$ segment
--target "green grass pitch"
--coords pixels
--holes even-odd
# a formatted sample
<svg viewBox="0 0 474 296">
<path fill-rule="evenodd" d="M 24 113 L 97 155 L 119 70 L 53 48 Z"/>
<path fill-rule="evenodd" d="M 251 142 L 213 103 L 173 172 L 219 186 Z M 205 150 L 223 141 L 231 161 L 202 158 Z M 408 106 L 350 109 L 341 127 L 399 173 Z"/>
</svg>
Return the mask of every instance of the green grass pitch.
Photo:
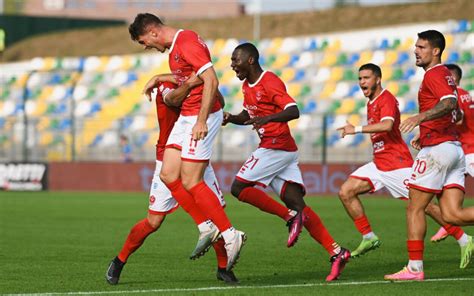
<svg viewBox="0 0 474 296">
<path fill-rule="evenodd" d="M 104 276 L 109 262 L 119 251 L 131 227 L 146 215 L 148 202 L 146 193 L 64 193 L 60 192 L 24 193 L 0 192 L 0 294 L 33 293 L 58 293 L 53 295 L 77 294 L 90 295 L 102 294 L 143 295 L 161 293 L 167 294 L 204 295 L 230 294 L 237 295 L 382 295 L 474 295 L 474 262 L 465 270 L 459 270 L 459 248 L 454 239 L 450 238 L 438 244 L 429 243 L 429 238 L 438 227 L 429 219 L 425 256 L 425 273 L 428 281 L 415 283 L 391 283 L 383 281 L 383 275 L 397 271 L 407 262 L 404 202 L 382 197 L 364 197 L 363 202 L 374 230 L 382 240 L 382 247 L 362 257 L 350 261 L 340 279 L 332 284 L 323 282 L 330 268 L 327 253 L 304 231 L 294 248 L 286 248 L 287 229 L 282 221 L 228 196 L 226 210 L 235 226 L 248 233 L 248 240 L 235 271 L 242 283 L 237 289 L 215 280 L 216 260 L 212 249 L 206 256 L 196 261 L 187 259 L 197 240 L 197 231 L 190 218 L 181 209 L 170 215 L 159 230 L 148 238 L 140 249 L 130 257 L 118 286 L 107 285 Z M 358 245 L 360 236 L 336 197 L 307 197 L 306 201 L 321 217 L 335 239 L 343 246 L 352 249 Z M 466 232 L 474 234 L 474 227 L 465 227 Z M 473 199 L 465 201 L 466 205 L 474 205 Z"/>
</svg>

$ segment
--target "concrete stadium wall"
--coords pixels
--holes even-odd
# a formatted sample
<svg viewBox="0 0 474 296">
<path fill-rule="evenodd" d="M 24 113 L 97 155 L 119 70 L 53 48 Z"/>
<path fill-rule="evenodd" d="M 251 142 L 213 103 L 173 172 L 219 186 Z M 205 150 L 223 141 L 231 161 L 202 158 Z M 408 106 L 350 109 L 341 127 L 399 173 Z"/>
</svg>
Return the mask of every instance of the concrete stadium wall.
<svg viewBox="0 0 474 296">
<path fill-rule="evenodd" d="M 48 179 L 49 181 L 49 190 L 54 191 L 114 191 L 119 192 L 123 191 L 134 192 L 148 192 L 149 190 L 154 170 L 154 164 L 149 162 L 133 163 L 107 163 L 99 162 L 83 163 L 59 162 L 57 163 L 50 163 Z M 308 196 L 309 195 L 337 194 L 340 187 L 349 174 L 357 168 L 359 164 L 332 164 L 328 165 L 310 164 L 300 164 Z M 235 175 L 240 168 L 241 163 L 212 163 L 222 191 L 228 193 Z M 474 179 L 469 177 L 466 180 L 466 192 L 468 196 L 474 197 Z"/>
</svg>

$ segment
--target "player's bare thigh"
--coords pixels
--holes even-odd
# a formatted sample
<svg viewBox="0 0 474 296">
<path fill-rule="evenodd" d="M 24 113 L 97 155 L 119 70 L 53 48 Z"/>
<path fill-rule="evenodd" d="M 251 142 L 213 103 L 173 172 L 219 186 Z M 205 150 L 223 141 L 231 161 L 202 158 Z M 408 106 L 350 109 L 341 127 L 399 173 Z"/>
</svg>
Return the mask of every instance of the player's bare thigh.
<svg viewBox="0 0 474 296">
<path fill-rule="evenodd" d="M 180 170 L 182 161 L 181 160 L 181 151 L 177 149 L 173 148 L 165 148 L 160 175 L 160 179 L 166 184 L 173 182 L 180 177 Z"/>
<path fill-rule="evenodd" d="M 204 171 L 208 165 L 208 161 L 198 161 L 200 162 L 192 161 L 186 161 L 182 160 L 181 163 L 181 177 L 183 185 L 186 190 L 189 190 L 203 180 Z"/>
<path fill-rule="evenodd" d="M 360 179 L 352 177 L 349 177 L 342 185 L 340 190 L 339 195 L 342 199 L 354 197 L 359 194 L 362 194 L 370 192 L 373 188 L 370 182 Z"/>
</svg>

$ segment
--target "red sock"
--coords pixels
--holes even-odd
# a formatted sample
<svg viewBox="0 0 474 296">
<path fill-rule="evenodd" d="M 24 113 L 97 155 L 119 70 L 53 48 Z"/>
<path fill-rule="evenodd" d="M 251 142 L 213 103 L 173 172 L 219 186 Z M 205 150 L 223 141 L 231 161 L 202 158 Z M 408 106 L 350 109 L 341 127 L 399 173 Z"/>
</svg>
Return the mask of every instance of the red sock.
<svg viewBox="0 0 474 296">
<path fill-rule="evenodd" d="M 197 205 L 192 195 L 184 188 L 182 184 L 181 179 L 178 179 L 170 183 L 164 185 L 170 190 L 172 195 L 176 200 L 181 207 L 190 215 L 197 225 L 198 225 L 207 220 L 207 219 L 201 211 Z"/>
<path fill-rule="evenodd" d="M 203 180 L 196 185 L 192 188 L 189 191 L 193 197 L 200 209 L 206 216 L 210 218 L 220 231 L 221 232 L 225 231 L 232 226 L 227 216 L 215 195 L 213 191 L 208 187 Z"/>
<path fill-rule="evenodd" d="M 142 245 L 147 236 L 156 231 L 158 229 L 155 229 L 149 224 L 148 219 L 143 219 L 133 226 L 127 238 L 121 251 L 118 256 L 121 262 L 126 262 L 129 256 Z"/>
<path fill-rule="evenodd" d="M 289 209 L 284 206 L 273 199 L 269 196 L 263 191 L 254 187 L 248 187 L 243 189 L 238 197 L 240 201 L 248 203 L 258 208 L 262 211 L 278 216 L 286 221 L 291 217 L 289 214 Z"/>
<path fill-rule="evenodd" d="M 224 238 L 220 238 L 212 245 L 215 251 L 217 259 L 218 264 L 218 268 L 226 268 L 227 264 L 227 255 L 225 247 L 225 243 L 223 239 Z"/>
<path fill-rule="evenodd" d="M 447 224 L 443 226 L 443 227 L 449 235 L 453 236 L 456 240 L 460 239 L 464 232 L 461 227 L 448 224 Z"/>
<path fill-rule="evenodd" d="M 328 252 L 331 256 L 336 254 L 340 251 L 340 247 L 334 240 L 327 230 L 320 218 L 310 207 L 306 206 L 303 210 L 304 215 L 306 215 L 306 220 L 304 224 L 305 228 L 309 231 L 310 235 L 324 247 Z"/>
<path fill-rule="evenodd" d="M 424 241 L 422 240 L 407 240 L 407 248 L 409 255 L 409 259 L 412 260 L 423 260 L 424 245 Z"/>
<path fill-rule="evenodd" d="M 359 217 L 355 219 L 354 218 L 354 223 L 358 231 L 363 235 L 370 233 L 372 230 L 369 222 L 366 216 L 364 215 L 363 215 Z"/>
</svg>

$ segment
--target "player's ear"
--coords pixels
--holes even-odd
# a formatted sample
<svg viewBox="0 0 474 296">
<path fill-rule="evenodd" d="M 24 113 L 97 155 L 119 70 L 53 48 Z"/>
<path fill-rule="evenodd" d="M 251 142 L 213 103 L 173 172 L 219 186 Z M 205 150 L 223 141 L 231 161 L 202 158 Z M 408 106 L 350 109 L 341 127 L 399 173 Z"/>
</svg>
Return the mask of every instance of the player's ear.
<svg viewBox="0 0 474 296">
<path fill-rule="evenodd" d="M 439 56 L 440 54 L 440 48 L 435 47 L 434 49 L 433 47 L 433 55 L 435 56 Z"/>
<path fill-rule="evenodd" d="M 250 56 L 249 55 L 248 62 L 250 65 L 254 64 L 255 60 L 254 61 L 254 57 Z"/>
</svg>

